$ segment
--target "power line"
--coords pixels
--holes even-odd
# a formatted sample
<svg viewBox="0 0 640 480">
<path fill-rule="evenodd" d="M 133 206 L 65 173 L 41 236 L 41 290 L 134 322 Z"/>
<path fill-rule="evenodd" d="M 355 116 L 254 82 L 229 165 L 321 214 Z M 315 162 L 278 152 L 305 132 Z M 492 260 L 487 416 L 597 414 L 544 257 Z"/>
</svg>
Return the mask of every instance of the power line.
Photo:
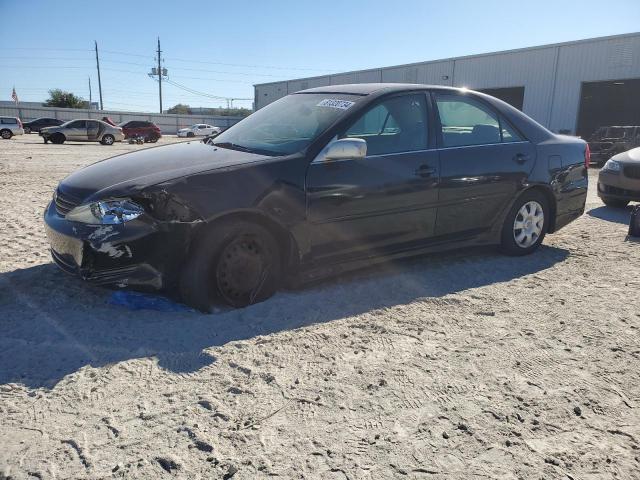
<svg viewBox="0 0 640 480">
<path fill-rule="evenodd" d="M 246 64 L 230 63 L 215 61 L 207 61 L 174 57 L 169 58 L 174 62 L 197 63 L 202 64 L 221 65 L 237 67 L 270 69 L 285 70 L 293 70 L 310 71 L 325 72 L 329 70 L 336 70 L 333 68 L 317 68 L 294 66 L 296 67 L 259 64 Z M 35 50 L 58 51 L 69 51 L 92 52 L 93 49 L 54 48 L 27 47 L 3 47 L 3 50 Z M 105 53 L 143 58 L 149 58 L 148 54 L 135 53 L 109 50 L 102 50 L 102 53 Z"/>
</svg>

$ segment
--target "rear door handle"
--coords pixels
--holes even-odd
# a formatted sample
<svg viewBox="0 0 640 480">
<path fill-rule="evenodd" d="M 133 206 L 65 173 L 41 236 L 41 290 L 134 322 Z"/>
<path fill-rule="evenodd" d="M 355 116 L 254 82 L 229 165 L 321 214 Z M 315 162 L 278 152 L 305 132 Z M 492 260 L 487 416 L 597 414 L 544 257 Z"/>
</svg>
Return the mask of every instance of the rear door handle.
<svg viewBox="0 0 640 480">
<path fill-rule="evenodd" d="M 530 158 L 528 154 L 518 153 L 513 157 L 513 161 L 521 165 L 525 163 Z"/>
<path fill-rule="evenodd" d="M 423 177 L 431 177 L 435 172 L 436 174 L 436 169 L 431 167 L 427 165 L 422 165 L 416 169 L 415 174 L 416 176 Z"/>
</svg>

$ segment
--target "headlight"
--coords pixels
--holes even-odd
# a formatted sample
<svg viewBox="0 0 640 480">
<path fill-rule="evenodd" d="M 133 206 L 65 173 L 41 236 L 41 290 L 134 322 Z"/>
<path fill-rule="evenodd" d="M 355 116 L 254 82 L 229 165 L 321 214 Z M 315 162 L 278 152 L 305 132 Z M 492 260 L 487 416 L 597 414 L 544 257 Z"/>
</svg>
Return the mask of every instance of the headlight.
<svg viewBox="0 0 640 480">
<path fill-rule="evenodd" d="M 110 200 L 108 201 L 101 201 L 79 206 L 72 209 L 65 217 L 69 220 L 89 224 L 109 224 L 107 225 L 120 224 L 135 219 L 144 213 L 144 209 L 140 206 L 130 200 Z"/>
<path fill-rule="evenodd" d="M 613 172 L 619 172 L 621 169 L 621 165 L 618 161 L 612 160 L 608 160 L 605 164 L 603 168 L 603 170 L 607 170 Z"/>
</svg>

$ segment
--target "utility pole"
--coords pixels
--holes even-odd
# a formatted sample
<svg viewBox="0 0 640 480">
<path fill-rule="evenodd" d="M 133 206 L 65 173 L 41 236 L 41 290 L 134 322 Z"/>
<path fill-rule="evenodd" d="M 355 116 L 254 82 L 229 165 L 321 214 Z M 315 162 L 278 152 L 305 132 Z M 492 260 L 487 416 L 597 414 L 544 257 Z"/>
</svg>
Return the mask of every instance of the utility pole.
<svg viewBox="0 0 640 480">
<path fill-rule="evenodd" d="M 97 66 L 98 81 L 99 91 L 100 106 L 100 110 L 103 110 L 103 102 L 101 84 L 100 68 L 98 50 L 97 41 L 94 41 L 95 45 L 96 62 Z"/>
<path fill-rule="evenodd" d="M 89 110 L 91 110 L 92 106 L 92 95 L 91 80 L 90 76 L 88 76 L 89 94 L 90 99 L 89 100 Z"/>
<path fill-rule="evenodd" d="M 163 60 L 161 56 L 162 52 L 160 45 L 160 40 L 158 36 L 157 51 L 156 50 L 157 55 L 157 67 L 152 67 L 150 73 L 148 73 L 148 77 L 155 79 L 156 74 L 158 78 L 159 92 L 159 101 L 160 113 L 163 113 L 162 98 L 162 80 L 163 76 L 168 78 L 168 70 L 162 67 Z"/>
<path fill-rule="evenodd" d="M 158 70 L 159 92 L 159 101 L 160 111 L 161 115 L 163 113 L 162 102 L 162 78 L 161 55 L 160 40 L 158 36 L 157 57 L 158 64 L 157 68 Z"/>
</svg>

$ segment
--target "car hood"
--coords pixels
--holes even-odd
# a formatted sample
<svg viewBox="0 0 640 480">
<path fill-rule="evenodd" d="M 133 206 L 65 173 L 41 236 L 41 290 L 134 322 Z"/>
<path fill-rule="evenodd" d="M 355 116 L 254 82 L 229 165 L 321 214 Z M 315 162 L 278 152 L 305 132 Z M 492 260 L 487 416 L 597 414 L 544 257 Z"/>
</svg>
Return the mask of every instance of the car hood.
<svg viewBox="0 0 640 480">
<path fill-rule="evenodd" d="M 622 163 L 629 163 L 640 164 L 640 147 L 638 147 L 618 154 L 612 157 L 611 159 Z"/>
<path fill-rule="evenodd" d="M 186 176 L 221 168 L 264 161 L 273 157 L 215 147 L 199 142 L 187 142 L 146 149 L 113 157 L 93 164 L 79 170 L 66 177 L 58 186 L 61 191 L 83 203 L 100 199 L 132 195 L 147 187 Z"/>
<path fill-rule="evenodd" d="M 46 132 L 59 131 L 63 129 L 62 126 L 48 126 L 50 127 L 45 127 L 40 129 L 41 132 Z"/>
</svg>

